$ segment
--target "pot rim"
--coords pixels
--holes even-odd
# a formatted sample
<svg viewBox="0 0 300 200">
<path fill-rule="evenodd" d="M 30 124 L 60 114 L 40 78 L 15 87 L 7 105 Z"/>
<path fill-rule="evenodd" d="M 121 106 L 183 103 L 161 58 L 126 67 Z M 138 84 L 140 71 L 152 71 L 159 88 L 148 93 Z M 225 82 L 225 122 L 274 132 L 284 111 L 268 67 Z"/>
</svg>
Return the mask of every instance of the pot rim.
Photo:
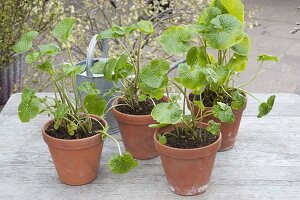
<svg viewBox="0 0 300 200">
<path fill-rule="evenodd" d="M 87 141 L 93 139 L 100 136 L 99 135 L 99 134 L 94 135 L 86 138 L 76 139 L 64 139 L 56 138 L 47 134 L 45 131 L 54 120 L 53 119 L 49 119 L 46 123 L 45 122 L 42 128 L 42 132 L 43 136 L 44 136 L 48 139 L 53 141 L 62 142 L 67 143 L 65 142 L 72 144 L 70 143 L 75 143 Z M 100 120 L 100 122 L 102 122 L 104 126 L 106 126 L 108 125 L 106 121 L 102 118 L 96 115 L 90 114 L 89 115 L 90 117 L 94 119 Z"/>
<path fill-rule="evenodd" d="M 171 126 L 167 126 L 167 127 L 160 128 L 157 130 L 155 132 L 153 137 L 154 137 L 155 146 L 156 146 L 161 149 L 163 149 L 167 151 L 169 151 L 169 153 L 164 153 L 158 150 L 161 154 L 167 155 L 173 157 L 170 152 L 171 151 L 175 153 L 186 154 L 184 155 L 197 151 L 208 151 L 208 149 L 215 148 L 217 145 L 216 152 L 220 148 L 222 136 L 221 131 L 219 134 L 218 139 L 214 142 L 210 144 L 203 147 L 199 147 L 190 149 L 184 149 L 172 147 L 159 143 L 156 136 L 158 132 L 166 128 Z M 206 154 L 208 154 L 208 153 L 204 153 L 204 155 L 200 155 L 197 157 L 205 157 Z M 205 126 L 204 124 L 200 124 L 197 126 L 201 126 L 201 125 Z M 181 158 L 184 159 L 191 159 L 187 157 L 188 158 Z M 175 125 L 179 125 L 181 124 L 177 124 Z M 179 156 L 177 157 L 181 157 L 183 156 Z"/>
</svg>

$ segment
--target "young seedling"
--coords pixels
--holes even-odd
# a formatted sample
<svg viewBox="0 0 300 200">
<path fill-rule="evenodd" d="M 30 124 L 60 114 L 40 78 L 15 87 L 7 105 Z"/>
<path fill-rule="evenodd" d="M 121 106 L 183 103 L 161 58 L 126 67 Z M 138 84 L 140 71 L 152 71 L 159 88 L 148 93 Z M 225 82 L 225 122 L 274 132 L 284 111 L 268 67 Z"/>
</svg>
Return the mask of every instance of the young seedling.
<svg viewBox="0 0 300 200">
<path fill-rule="evenodd" d="M 96 63 L 90 71 L 94 74 L 103 74 L 105 79 L 115 82 L 116 88 L 118 88 L 120 83 L 123 89 L 118 91 L 124 98 L 125 103 L 124 104 L 128 106 L 134 111 L 142 111 L 143 109 L 140 103 L 149 99 L 155 104 L 154 98 L 158 100 L 162 98 L 164 94 L 164 89 L 168 84 L 167 74 L 170 66 L 166 60 L 158 59 L 153 60 L 144 66 L 142 68 L 141 55 L 142 55 L 141 48 L 144 42 L 143 37 L 154 33 L 152 22 L 143 20 L 128 26 L 120 26 L 114 25 L 109 29 L 102 32 L 98 35 L 98 39 L 107 39 L 109 38 L 115 40 L 121 47 L 124 51 L 124 53 L 118 57 L 110 57 L 107 61 Z M 131 47 L 129 44 L 129 39 L 134 39 L 135 47 Z"/>
<path fill-rule="evenodd" d="M 85 65 L 76 66 L 71 52 L 71 46 L 69 39 L 73 28 L 76 22 L 75 18 L 65 18 L 58 23 L 52 32 L 53 37 L 57 39 L 66 49 L 68 54 L 68 62 L 63 62 L 56 66 L 53 63 L 56 56 L 60 54 L 61 50 L 58 44 L 54 43 L 39 45 L 36 49 L 32 44 L 34 40 L 38 35 L 38 32 L 32 31 L 25 33 L 17 43 L 13 46 L 13 50 L 18 53 L 24 53 L 30 51 L 26 56 L 26 62 L 35 68 L 47 73 L 50 77 L 53 85 L 54 97 L 47 96 L 45 97 L 39 97 L 34 90 L 26 86 L 23 91 L 21 102 L 18 108 L 18 113 L 19 117 L 22 122 L 27 122 L 44 112 L 53 117 L 53 127 L 56 132 L 56 137 L 63 139 L 78 139 L 88 137 L 98 133 L 102 135 L 102 138 L 108 137 L 114 140 L 118 146 L 119 154 L 113 157 L 109 162 L 111 171 L 117 173 L 125 173 L 137 166 L 136 160 L 128 153 L 122 153 L 119 145 L 116 139 L 109 135 L 107 131 L 109 127 L 105 127 L 101 122 L 94 118 L 92 119 L 89 114 L 95 114 L 103 117 L 107 103 L 103 96 L 99 96 L 100 92 L 96 87 L 94 83 L 88 82 L 83 82 L 78 88 L 76 85 L 76 75 L 81 74 L 85 69 Z M 72 94 L 69 94 L 67 82 L 71 79 Z M 94 128 L 95 123 L 100 125 L 99 130 Z M 83 93 L 87 96 L 82 100 Z"/>
<path fill-rule="evenodd" d="M 205 104 L 205 107 L 212 107 L 213 115 L 218 118 L 223 122 L 232 122 L 235 120 L 231 109 L 239 110 L 245 107 L 246 101 L 246 94 L 252 96 L 260 102 L 258 117 L 263 117 L 271 111 L 274 103 L 275 95 L 270 96 L 266 102 L 262 102 L 242 88 L 253 81 L 261 71 L 263 63 L 267 61 L 278 62 L 277 56 L 263 55 L 258 56 L 258 59 L 261 63 L 255 75 L 247 82 L 238 87 L 234 85 L 235 76 L 237 76 L 246 69 L 250 47 L 250 38 L 244 31 L 244 6 L 241 0 L 225 1 L 227 0 L 214 0 L 209 7 L 205 9 L 199 17 L 196 23 L 186 26 L 172 26 L 165 30 L 159 39 L 161 45 L 166 52 L 170 54 L 186 54 L 186 63 L 179 65 L 178 69 L 179 75 L 176 80 L 184 86 L 193 90 L 188 100 L 194 102 L 197 106 L 199 100 Z"/>
</svg>

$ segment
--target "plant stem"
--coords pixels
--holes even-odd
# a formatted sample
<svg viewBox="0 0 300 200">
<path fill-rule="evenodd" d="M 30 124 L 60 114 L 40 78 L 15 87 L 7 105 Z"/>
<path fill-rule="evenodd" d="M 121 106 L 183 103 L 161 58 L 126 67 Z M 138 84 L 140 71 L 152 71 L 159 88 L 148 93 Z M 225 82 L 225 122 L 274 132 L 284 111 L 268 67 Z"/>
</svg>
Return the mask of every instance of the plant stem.
<svg viewBox="0 0 300 200">
<path fill-rule="evenodd" d="M 119 43 L 120 43 L 122 47 L 125 51 L 129 57 L 132 62 L 132 63 L 135 67 L 135 63 L 130 53 L 123 43 L 120 39 L 116 38 Z M 135 71 L 136 73 L 136 69 L 134 66 Z"/>
<path fill-rule="evenodd" d="M 135 80 L 135 86 L 137 89 L 138 85 L 137 85 L 138 83 L 139 76 L 140 70 L 140 53 L 141 49 L 142 37 L 142 33 L 140 33 L 139 38 L 139 42 L 137 56 L 137 68 Z"/>
<path fill-rule="evenodd" d="M 189 108 L 191 111 L 192 107 L 188 97 L 187 96 L 185 91 L 175 82 L 171 80 L 169 81 L 174 84 L 183 94 Z"/>
<path fill-rule="evenodd" d="M 183 102 L 183 115 L 185 115 L 186 107 L 186 100 L 184 97 Z M 182 95 L 186 94 L 187 90 L 188 89 L 184 88 L 184 94 Z"/>
<path fill-rule="evenodd" d="M 253 81 L 254 79 L 255 81 L 255 79 L 261 70 L 263 63 L 263 61 L 262 61 L 256 73 L 255 74 L 250 80 L 243 84 L 237 87 L 240 88 L 241 88 L 247 85 Z"/>
<path fill-rule="evenodd" d="M 121 148 L 118 141 L 113 137 L 108 134 L 107 132 L 103 131 L 97 131 L 97 133 L 101 133 L 104 134 L 114 141 L 117 145 L 120 156 L 122 156 L 122 153 Z M 103 129 L 104 131 L 105 129 L 105 128 L 101 122 L 99 122 L 96 118 L 95 121 L 99 124 L 100 124 Z"/>
<path fill-rule="evenodd" d="M 211 61 L 209 56 L 207 52 L 207 45 L 205 40 L 204 42 L 204 46 L 207 59 L 209 63 L 210 65 L 211 63 Z"/>
<path fill-rule="evenodd" d="M 252 97 L 257 101 L 260 103 L 263 103 L 253 95 L 250 93 L 244 90 L 242 90 L 242 91 Z"/>
<path fill-rule="evenodd" d="M 76 77 L 74 76 L 72 76 L 72 85 L 75 101 L 75 109 L 77 112 L 78 108 L 78 97 L 76 85 Z M 74 66 L 73 58 L 72 55 L 70 47 L 70 44 L 68 43 L 65 45 L 67 46 L 67 50 L 69 58 L 71 62 L 71 65 Z"/>
</svg>

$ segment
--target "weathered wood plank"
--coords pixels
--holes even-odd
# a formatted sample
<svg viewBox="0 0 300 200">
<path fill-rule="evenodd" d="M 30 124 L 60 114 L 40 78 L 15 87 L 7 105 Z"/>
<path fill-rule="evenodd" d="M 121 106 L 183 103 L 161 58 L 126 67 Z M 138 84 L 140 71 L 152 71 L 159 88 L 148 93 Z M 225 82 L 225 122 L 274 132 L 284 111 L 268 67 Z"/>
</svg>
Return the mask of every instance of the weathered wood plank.
<svg viewBox="0 0 300 200">
<path fill-rule="evenodd" d="M 144 199 L 181 199 L 185 198 L 174 194 L 168 189 L 167 184 L 159 158 L 146 161 L 139 161 L 139 167 L 128 174 L 119 176 L 110 173 L 108 167 L 108 160 L 117 150 L 113 142 L 109 140 L 105 141 L 100 167 L 99 176 L 93 183 L 84 186 L 76 187 L 68 186 L 61 183 L 57 177 L 55 169 L 47 147 L 43 140 L 40 132 L 41 126 L 48 118 L 44 115 L 37 118 L 26 124 L 20 123 L 17 116 L 17 105 L 21 96 L 17 94 L 12 97 L 0 116 L 0 147 L 1 151 L 0 158 L 0 200 L 13 199 Z M 254 102 L 249 99 L 249 105 L 243 118 L 235 147 L 230 151 L 218 153 L 209 188 L 207 192 L 199 196 L 187 198 L 191 199 L 300 199 L 300 136 L 299 132 L 300 124 L 300 97 L 292 94 L 278 94 L 277 107 L 272 115 L 262 119 L 257 119 L 250 107 L 254 108 Z M 290 112 L 284 112 L 284 116 L 279 114 L 289 107 L 285 105 L 291 105 Z M 256 96 L 263 98 L 269 95 L 259 94 Z M 120 135 L 116 137 L 121 141 Z"/>
</svg>

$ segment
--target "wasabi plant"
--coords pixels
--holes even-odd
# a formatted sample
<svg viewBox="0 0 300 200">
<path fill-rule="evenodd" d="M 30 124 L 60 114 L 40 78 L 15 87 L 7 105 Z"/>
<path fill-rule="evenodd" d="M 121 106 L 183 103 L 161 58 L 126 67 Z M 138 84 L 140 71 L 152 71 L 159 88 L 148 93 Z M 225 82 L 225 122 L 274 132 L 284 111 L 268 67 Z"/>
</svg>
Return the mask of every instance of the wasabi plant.
<svg viewBox="0 0 300 200">
<path fill-rule="evenodd" d="M 269 61 L 278 61 L 277 56 L 264 55 L 260 55 L 257 60 L 261 63 L 254 76 L 247 82 L 239 86 L 235 86 L 233 79 L 246 69 L 250 47 L 250 38 L 244 31 L 244 6 L 241 0 L 213 0 L 210 6 L 203 11 L 195 23 L 185 26 L 172 26 L 165 30 L 160 37 L 159 41 L 163 49 L 169 54 L 186 54 L 186 63 L 179 65 L 178 70 L 179 75 L 176 79 L 177 83 L 181 83 L 186 88 L 190 89 L 192 93 L 189 98 L 193 102 L 202 110 L 206 107 L 212 107 L 213 116 L 224 122 L 233 122 L 234 120 L 232 109 L 239 110 L 245 107 L 246 101 L 246 94 L 250 95 L 260 102 L 258 117 L 262 117 L 268 114 L 272 109 L 275 99 L 274 95 L 270 96 L 266 102 L 262 102 L 242 88 L 254 80 L 261 71 L 263 63 Z"/>
<path fill-rule="evenodd" d="M 212 114 L 212 111 L 208 110 L 203 112 L 194 112 L 194 107 L 191 101 L 189 101 L 188 93 L 187 89 L 193 89 L 192 84 L 188 87 L 184 86 L 185 84 L 180 83 L 175 80 L 179 78 L 175 76 L 174 80 L 168 80 L 180 91 L 175 97 L 171 98 L 171 102 L 161 103 L 157 104 L 154 108 L 151 113 L 152 117 L 159 123 L 150 125 L 150 127 L 157 128 L 165 127 L 170 125 L 174 127 L 174 131 L 172 132 L 158 133 L 157 137 L 158 141 L 162 144 L 168 144 L 168 136 L 174 136 L 177 140 L 186 145 L 190 142 L 200 146 L 193 146 L 198 147 L 208 145 L 212 140 L 208 141 L 209 135 L 216 139 L 220 132 L 220 128 L 221 124 L 209 119 L 208 123 L 206 123 L 202 120 Z M 179 96 L 181 93 L 183 97 L 182 106 L 180 106 L 179 101 L 180 100 Z M 198 106 L 203 106 L 203 102 L 201 100 L 196 102 Z M 189 110 L 191 110 L 190 115 L 186 110 L 186 104 Z M 190 148 L 188 147 L 176 146 L 182 148 Z M 202 80 L 199 78 L 195 78 L 199 81 Z M 221 115 L 225 114 L 224 112 L 220 112 Z M 225 108 L 228 105 L 224 104 Z M 177 126 L 180 124 L 182 126 Z"/>
<path fill-rule="evenodd" d="M 132 110 L 144 110 L 139 103 L 150 98 L 155 106 L 154 98 L 158 100 L 162 98 L 164 94 L 164 89 L 168 84 L 167 74 L 170 66 L 166 60 L 160 59 L 156 59 L 151 61 L 142 67 L 141 48 L 144 42 L 144 37 L 154 33 L 152 22 L 143 20 L 128 26 L 122 26 L 114 25 L 109 29 L 102 32 L 98 35 L 98 39 L 114 39 L 120 46 L 123 50 L 123 54 L 118 57 L 111 57 L 106 61 L 96 63 L 90 71 L 94 74 L 104 74 L 104 78 L 115 83 L 117 89 L 119 82 L 123 87 L 117 91 L 124 97 L 125 105 L 129 106 Z M 130 39 L 134 39 L 136 45 L 132 49 L 128 44 Z"/>
<path fill-rule="evenodd" d="M 117 140 L 108 134 L 108 128 L 95 118 L 91 118 L 90 114 L 95 114 L 103 117 L 105 112 L 107 103 L 103 96 L 99 96 L 100 92 L 96 87 L 94 83 L 88 82 L 83 82 L 78 88 L 76 85 L 76 75 L 82 73 L 85 69 L 85 65 L 77 66 L 75 65 L 71 51 L 71 45 L 69 40 L 72 30 L 77 20 L 73 18 L 64 18 L 57 24 L 52 32 L 53 37 L 59 41 L 62 45 L 66 47 L 68 54 L 68 62 L 63 62 L 56 66 L 53 64 L 55 57 L 61 53 L 59 45 L 55 43 L 37 45 L 37 49 L 33 47 L 33 40 L 38 36 L 38 32 L 32 31 L 23 34 L 20 40 L 13 46 L 13 50 L 17 53 L 23 53 L 28 52 L 25 61 L 33 67 L 48 73 L 51 78 L 54 93 L 54 97 L 39 97 L 34 90 L 27 87 L 23 90 L 21 101 L 18 108 L 18 113 L 19 117 L 22 122 L 28 122 L 40 114 L 46 112 L 48 115 L 53 117 L 53 128 L 56 132 L 55 137 L 62 139 L 78 139 L 88 137 L 100 133 L 103 139 L 108 137 L 114 140 L 118 146 L 119 154 L 110 159 L 109 166 L 112 172 L 117 173 L 125 173 L 134 168 L 137 164 L 136 160 L 128 153 L 122 153 Z M 66 82 L 71 79 L 73 94 L 69 94 Z M 87 96 L 82 100 L 83 93 Z"/>
</svg>

